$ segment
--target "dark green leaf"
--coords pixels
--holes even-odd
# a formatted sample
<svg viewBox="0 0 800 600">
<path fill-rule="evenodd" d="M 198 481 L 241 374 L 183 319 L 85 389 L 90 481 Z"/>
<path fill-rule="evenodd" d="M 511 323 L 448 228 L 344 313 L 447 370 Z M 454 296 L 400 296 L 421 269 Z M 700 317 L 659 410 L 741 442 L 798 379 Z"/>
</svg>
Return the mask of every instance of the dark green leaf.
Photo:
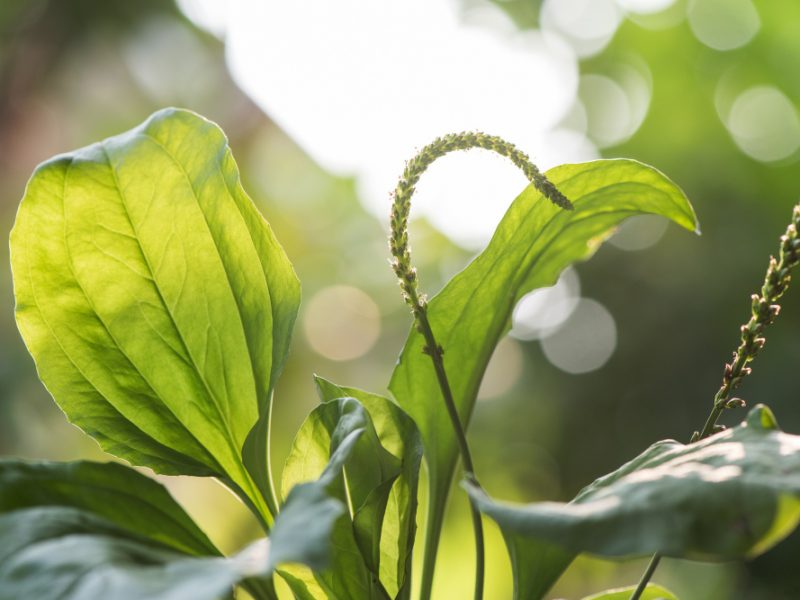
<svg viewBox="0 0 800 600">
<path fill-rule="evenodd" d="M 500 528 L 510 557 L 514 582 L 514 600 L 533 600 L 544 597 L 545 593 L 552 587 L 565 570 L 575 558 L 576 553 L 568 551 L 557 545 L 519 534 L 511 528 Z"/>
<path fill-rule="evenodd" d="M 636 590 L 636 585 L 624 588 L 620 588 L 609 590 L 583 598 L 583 600 L 630 600 L 632 593 Z M 640 596 L 641 600 L 678 600 L 677 596 L 665 588 L 655 584 L 648 584 L 646 588 Z"/>
<path fill-rule="evenodd" d="M 272 494 L 266 463 L 266 441 L 272 389 L 284 363 L 299 301 L 299 283 L 279 243 L 244 191 L 225 136 L 216 125 L 187 110 L 168 109 L 158 112 L 132 131 L 51 160 L 38 167 L 28 185 L 10 240 L 19 329 L 36 363 L 41 378 L 71 421 L 96 438 L 106 451 L 166 474 L 216 475 L 229 482 L 268 524 Z"/>
<path fill-rule="evenodd" d="M 429 302 L 429 320 L 439 343 L 443 346 L 445 366 L 462 422 L 469 422 L 483 374 L 496 344 L 508 327 L 511 313 L 517 301 L 531 290 L 554 284 L 560 272 L 571 263 L 589 258 L 622 220 L 629 216 L 644 213 L 663 215 L 690 230 L 696 230 L 695 213 L 681 190 L 661 173 L 650 167 L 631 160 L 603 160 L 582 164 L 559 166 L 546 175 L 574 205 L 574 211 L 563 211 L 544 198 L 532 187 L 527 188 L 511 205 L 486 249 L 463 271 L 457 275 Z M 398 402 L 414 420 L 421 431 L 429 470 L 430 488 L 428 520 L 429 534 L 438 539 L 448 491 L 457 459 L 457 446 L 430 359 L 423 352 L 423 336 L 412 329 L 390 383 L 390 389 Z"/>
<path fill-rule="evenodd" d="M 75 462 L 71 463 L 30 463 L 3 459 L 0 463 L 0 514 L 20 509 L 44 506 L 72 507 L 92 513 L 128 531 L 164 544 L 184 553 L 198 555 L 218 555 L 220 553 L 162 485 L 130 468 L 116 463 Z"/>
<path fill-rule="evenodd" d="M 78 509 L 52 506 L 19 510 L 0 515 L 0 600 L 18 600 L 24 598 L 35 598 L 39 600 L 93 600 L 97 598 L 112 598 L 116 600 L 171 600 L 181 598 L 200 600 L 231 597 L 234 585 L 246 577 L 266 574 L 266 561 L 268 546 L 263 539 L 233 558 L 189 556 L 147 539 L 136 536 L 99 517 Z"/>
<path fill-rule="evenodd" d="M 411 418 L 399 407 L 384 397 L 355 388 L 339 386 L 317 376 L 316 383 L 322 401 L 329 401 L 344 397 L 354 397 L 367 409 L 381 445 L 402 463 L 400 475 L 391 487 L 382 524 L 376 519 L 364 519 L 362 524 L 357 515 L 355 522 L 357 531 L 363 531 L 362 535 L 380 536 L 380 579 L 390 596 L 400 598 L 410 598 L 411 559 L 416 529 L 417 496 L 422 447 L 419 431 Z M 386 494 L 386 489 L 380 487 L 375 490 Z M 375 539 L 370 543 L 375 546 Z"/>
<path fill-rule="evenodd" d="M 465 483 L 467 490 L 483 512 L 495 520 L 507 537 L 557 545 L 572 553 L 586 552 L 613 557 L 648 555 L 658 552 L 664 555 L 701 560 L 723 560 L 756 556 L 766 551 L 790 533 L 800 521 L 800 437 L 781 432 L 768 408 L 760 405 L 753 409 L 741 425 L 693 444 L 686 445 L 673 441 L 658 442 L 621 468 L 589 485 L 569 504 L 546 502 L 524 505 L 515 505 L 495 502 L 473 485 Z M 536 562 L 538 554 L 517 557 L 518 568 L 523 570 Z M 520 592 L 520 597 L 539 597 Z"/>
<path fill-rule="evenodd" d="M 342 470 L 363 431 L 356 429 L 344 431 L 330 461 L 318 480 L 295 486 L 275 521 L 270 538 L 261 540 L 231 558 L 222 557 L 160 485 L 126 467 L 112 464 L 78 463 L 71 465 L 29 465 L 9 462 L 0 464 L 0 496 L 3 511 L 0 515 L 0 600 L 23 598 L 78 600 L 99 598 L 173 600 L 188 598 L 196 600 L 230 597 L 233 587 L 240 584 L 262 597 L 275 597 L 268 580 L 277 566 L 285 564 L 303 564 L 320 571 L 330 562 L 332 528 L 346 508 L 330 494 L 342 479 Z"/>
</svg>

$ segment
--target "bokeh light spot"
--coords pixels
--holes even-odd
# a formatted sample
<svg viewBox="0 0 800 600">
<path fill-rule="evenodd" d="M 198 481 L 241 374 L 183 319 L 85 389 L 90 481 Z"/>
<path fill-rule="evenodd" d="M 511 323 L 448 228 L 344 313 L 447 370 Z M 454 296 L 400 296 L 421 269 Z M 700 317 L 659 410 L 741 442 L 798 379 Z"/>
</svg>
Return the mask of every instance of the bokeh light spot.
<svg viewBox="0 0 800 600">
<path fill-rule="evenodd" d="M 578 305 L 580 292 L 580 281 L 577 273 L 573 268 L 568 268 L 563 272 L 554 286 L 538 289 L 523 296 L 517 304 L 512 314 L 512 328 L 510 335 L 518 339 L 527 341 L 543 338 L 552 333 L 567 320 Z"/>
<path fill-rule="evenodd" d="M 648 111 L 651 95 L 650 75 L 645 64 L 639 69 L 626 65 L 619 65 L 614 70 L 617 77 L 613 79 L 604 75 L 588 74 L 581 77 L 579 92 L 587 113 L 589 137 L 601 148 L 618 144 L 630 138 L 640 126 Z"/>
<path fill-rule="evenodd" d="M 243 1 L 227 4 L 224 34 L 228 64 L 233 79 L 310 158 L 332 174 L 355 177 L 362 204 L 385 223 L 390 211 L 389 193 L 405 163 L 421 146 L 447 132 L 475 129 L 507 138 L 528 153 L 540 168 L 592 158 L 592 147 L 570 136 L 549 136 L 573 104 L 578 84 L 578 66 L 574 49 L 561 34 L 544 31 L 518 31 L 506 13 L 490 2 L 464 9 L 449 0 L 408 0 L 394 7 L 367 0 L 284 2 Z M 490 238 L 500 214 L 528 183 L 521 177 L 508 176 L 515 169 L 502 161 L 486 161 L 484 153 L 475 152 L 483 166 L 478 170 L 461 155 L 422 178 L 430 193 L 420 188 L 413 216 L 427 216 L 435 226 L 464 247 L 479 248 Z M 200 10 L 214 0 L 183 0 L 187 13 L 201 22 L 218 9 Z M 603 26 L 613 34 L 622 12 L 609 0 L 601 0 L 612 20 Z M 592 16 L 599 0 L 585 0 Z M 489 206 L 490 214 L 473 206 Z M 457 201 L 460 210 L 449 209 Z"/>
<path fill-rule="evenodd" d="M 361 290 L 352 286 L 337 285 L 322 289 L 314 295 L 308 304 L 304 314 L 304 330 L 307 341 L 314 351 L 327 358 L 336 361 L 345 361 L 355 359 L 367 353 L 378 339 L 380 332 L 380 316 L 378 307 L 371 297 Z"/>
<path fill-rule="evenodd" d="M 713 49 L 723 51 L 731 50 L 747 44 L 756 34 L 760 27 L 760 19 L 757 11 L 751 0 L 690 0 L 687 13 L 690 28 L 699 41 Z"/>
<path fill-rule="evenodd" d="M 519 343 L 505 336 L 498 344 L 487 367 L 478 395 L 478 400 L 490 400 L 501 396 L 508 392 L 519 379 L 522 373 L 524 358 Z"/>
<path fill-rule="evenodd" d="M 613 0 L 544 0 L 541 11 L 541 19 L 542 27 L 557 32 L 566 37 L 579 56 L 586 57 L 596 54 L 605 48 L 612 38 L 622 19 L 623 13 Z"/>
<path fill-rule="evenodd" d="M 749 89 L 738 96 L 731 107 L 726 124 L 736 143 L 743 152 L 755 159 L 764 162 L 770 162 L 784 159 L 795 153 L 800 146 L 800 121 L 795 107 L 787 97 L 778 89 L 770 86 L 758 86 Z"/>
<path fill-rule="evenodd" d="M 666 218 L 656 215 L 637 215 L 622 222 L 617 231 L 609 241 L 613 245 L 623 250 L 630 251 L 637 251 L 646 249 L 654 245 L 661 239 L 667 228 L 668 222 Z"/>
<path fill-rule="evenodd" d="M 608 361 L 616 347 L 617 335 L 615 321 L 607 309 L 596 301 L 582 297 L 566 323 L 555 332 L 541 341 L 543 351 L 548 360 L 556 367 L 566 372 L 574 374 L 586 373 L 600 368 Z"/>
<path fill-rule="evenodd" d="M 638 14 L 653 14 L 664 10 L 674 4 L 675 0 L 616 0 L 617 4 L 622 8 L 627 11 Z"/>
</svg>

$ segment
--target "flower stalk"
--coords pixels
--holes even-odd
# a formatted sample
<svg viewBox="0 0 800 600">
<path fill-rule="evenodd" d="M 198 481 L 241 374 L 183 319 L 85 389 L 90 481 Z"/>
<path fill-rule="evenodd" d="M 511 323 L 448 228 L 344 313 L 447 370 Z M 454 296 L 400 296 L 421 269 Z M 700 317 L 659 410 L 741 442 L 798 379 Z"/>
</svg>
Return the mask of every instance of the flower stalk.
<svg viewBox="0 0 800 600">
<path fill-rule="evenodd" d="M 493 151 L 510 159 L 526 176 L 539 192 L 555 204 L 565 209 L 573 209 L 572 204 L 538 169 L 523 152 L 501 138 L 478 132 L 464 132 L 442 136 L 426 146 L 408 162 L 394 192 L 390 223 L 391 227 L 389 242 L 392 258 L 391 265 L 399 281 L 404 300 L 411 309 L 417 331 L 424 336 L 425 344 L 423 351 L 430 356 L 441 392 L 458 445 L 465 477 L 473 483 L 478 484 L 464 428 L 459 415 L 445 369 L 443 357 L 445 349 L 437 342 L 428 318 L 426 296 L 419 291 L 417 270 L 412 266 L 407 228 L 412 196 L 420 177 L 435 160 L 453 151 L 464 150 L 477 147 Z M 484 547 L 482 523 L 480 513 L 476 505 L 470 500 L 470 509 L 476 548 L 475 600 L 481 600 L 483 596 L 484 578 Z M 423 571 L 421 598 L 428 598 L 431 592 L 435 557 L 427 547 Z"/>
<path fill-rule="evenodd" d="M 763 334 L 766 327 L 772 324 L 780 312 L 780 306 L 776 302 L 785 293 L 791 280 L 791 270 L 800 263 L 800 203 L 793 208 L 791 221 L 781 238 L 778 259 L 771 255 L 760 294 L 751 295 L 751 316 L 747 323 L 740 327 L 740 343 L 730 363 L 725 364 L 721 386 L 714 397 L 712 409 L 702 429 L 693 433 L 690 443 L 696 442 L 722 430 L 725 427 L 717 425 L 718 419 L 726 409 L 741 408 L 747 404 L 741 398 L 730 398 L 731 394 L 752 371 L 748 365 L 764 347 L 766 340 Z M 638 585 L 630 600 L 639 600 L 662 555 L 655 553 Z"/>
</svg>

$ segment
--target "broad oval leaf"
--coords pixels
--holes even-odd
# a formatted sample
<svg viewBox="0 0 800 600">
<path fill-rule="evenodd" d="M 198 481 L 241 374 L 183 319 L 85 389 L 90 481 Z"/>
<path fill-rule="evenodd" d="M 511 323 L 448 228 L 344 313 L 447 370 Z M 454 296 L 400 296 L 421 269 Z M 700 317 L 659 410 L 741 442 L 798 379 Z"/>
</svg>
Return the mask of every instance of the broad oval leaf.
<svg viewBox="0 0 800 600">
<path fill-rule="evenodd" d="M 682 191 L 660 172 L 636 161 L 618 159 L 559 166 L 545 174 L 574 205 L 574 210 L 566 211 L 554 206 L 530 185 L 511 205 L 485 250 L 437 294 L 428 305 L 429 320 L 438 342 L 444 349 L 444 363 L 462 423 L 468 424 L 483 374 L 497 342 L 508 327 L 511 313 L 517 301 L 531 290 L 554 284 L 560 272 L 574 261 L 587 260 L 625 217 L 645 213 L 661 215 L 692 231 L 697 228 L 694 211 Z M 414 420 L 421 431 L 430 478 L 427 543 L 427 552 L 435 552 L 448 492 L 458 454 L 456 442 L 429 357 L 423 353 L 424 339 L 413 327 L 391 378 L 390 389 L 397 401 Z"/>
<path fill-rule="evenodd" d="M 161 484 L 129 467 L 115 463 L 100 463 L 85 461 L 65 463 L 38 462 L 34 463 L 3 459 L 0 463 L 0 514 L 26 508 L 49 506 L 69 507 L 84 510 L 136 535 L 145 537 L 187 554 L 215 556 L 221 554 L 207 537 Z"/>
<path fill-rule="evenodd" d="M 166 108 L 131 131 L 39 165 L 28 184 L 11 237 L 11 258 L 15 289 L 17 323 L 44 383 L 72 422 L 97 439 L 105 451 L 166 474 L 215 475 L 230 483 L 268 525 L 272 517 L 268 505 L 273 497 L 267 465 L 267 435 L 272 390 L 286 356 L 299 301 L 299 283 L 288 260 L 269 227 L 245 193 L 224 134 L 216 125 L 189 111 Z"/>
<path fill-rule="evenodd" d="M 518 505 L 496 502 L 475 486 L 465 482 L 464 486 L 481 511 L 497 522 L 507 539 L 546 543 L 561 547 L 571 554 L 586 552 L 611 557 L 649 555 L 657 552 L 667 556 L 704 560 L 724 560 L 756 556 L 766 551 L 794 530 L 800 520 L 800 437 L 780 431 L 770 410 L 760 404 L 752 410 L 743 424 L 688 446 L 672 440 L 658 442 L 630 462 L 586 487 L 569 504 L 550 502 Z M 518 568 L 523 569 L 539 560 L 536 552 L 518 558 Z M 540 597 L 547 589 L 536 588 L 538 595 L 521 593 L 519 597 Z"/>
</svg>

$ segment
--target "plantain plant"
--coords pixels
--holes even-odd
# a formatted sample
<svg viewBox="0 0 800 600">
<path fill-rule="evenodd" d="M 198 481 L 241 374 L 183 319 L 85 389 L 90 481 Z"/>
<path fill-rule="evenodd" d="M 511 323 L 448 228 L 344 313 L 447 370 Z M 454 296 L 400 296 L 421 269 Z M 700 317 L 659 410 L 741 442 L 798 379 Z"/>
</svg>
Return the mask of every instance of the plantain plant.
<svg viewBox="0 0 800 600">
<path fill-rule="evenodd" d="M 560 166 L 542 175 L 523 153 L 499 138 L 477 133 L 444 135 L 409 161 L 393 196 L 390 245 L 394 268 L 414 322 L 388 386 L 391 398 L 316 378 L 320 402 L 299 428 L 277 485 L 270 458 L 270 429 L 274 388 L 286 360 L 300 300 L 300 284 L 282 247 L 243 189 L 224 133 L 214 124 L 187 110 L 165 109 L 131 131 L 43 163 L 29 181 L 10 240 L 17 323 L 42 380 L 68 418 L 115 457 L 161 474 L 215 477 L 231 489 L 259 520 L 264 537 L 234 555 L 224 556 L 160 484 L 123 463 L 0 461 L 0 599 L 211 599 L 231 597 L 241 588 L 257 599 L 277 599 L 274 579 L 282 577 L 296 599 L 367 600 L 410 599 L 421 460 L 426 459 L 429 488 L 419 597 L 430 599 L 444 512 L 459 460 L 471 508 L 476 547 L 475 599 L 484 597 L 482 516 L 496 520 L 505 538 L 513 569 L 515 599 L 541 599 L 579 552 L 612 557 L 654 556 L 638 586 L 598 593 L 594 599 L 675 597 L 649 580 L 662 555 L 700 560 L 740 559 L 762 554 L 793 530 L 800 519 L 800 437 L 782 433 L 768 407 L 755 406 L 741 425 L 725 431 L 716 424 L 720 413 L 743 402 L 730 396 L 764 342 L 763 329 L 774 320 L 800 250 L 798 208 L 760 293 L 753 297 L 751 316 L 704 427 L 686 444 L 664 440 L 582 490 L 572 502 L 513 505 L 493 500 L 478 482 L 465 435 L 488 360 L 508 328 L 513 307 L 524 294 L 552 284 L 569 264 L 588 259 L 625 217 L 645 213 L 661 215 L 692 231 L 698 230 L 694 212 L 683 192 L 659 171 L 633 160 L 604 160 Z M 507 156 L 532 182 L 511 205 L 485 250 L 429 301 L 420 290 L 408 244 L 407 223 L 415 185 L 427 167 L 445 152 L 480 147 Z"/>
</svg>

